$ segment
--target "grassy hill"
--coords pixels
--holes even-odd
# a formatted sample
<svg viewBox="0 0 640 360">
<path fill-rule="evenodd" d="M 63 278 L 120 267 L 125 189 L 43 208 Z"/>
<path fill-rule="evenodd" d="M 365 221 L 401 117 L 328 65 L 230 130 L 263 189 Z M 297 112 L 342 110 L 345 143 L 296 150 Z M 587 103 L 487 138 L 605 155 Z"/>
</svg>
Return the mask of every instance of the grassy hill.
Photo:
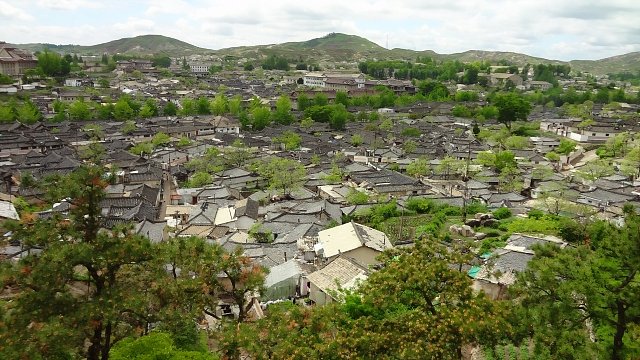
<svg viewBox="0 0 640 360">
<path fill-rule="evenodd" d="M 583 61 L 576 60 L 568 62 L 553 60 L 511 52 L 472 50 L 451 54 L 440 54 L 430 50 L 418 51 L 396 48 L 388 50 L 362 37 L 337 33 L 333 33 L 323 37 L 301 42 L 295 42 L 223 49 L 216 51 L 219 55 L 231 55 L 249 58 L 261 58 L 274 54 L 296 60 L 300 57 L 304 60 L 312 59 L 316 61 L 341 61 L 356 62 L 367 59 L 382 59 L 414 61 L 418 56 L 428 56 L 438 60 L 458 60 L 462 62 L 468 62 L 486 60 L 494 63 L 500 60 L 507 60 L 521 66 L 528 64 L 565 64 L 569 63 L 573 69 L 580 71 L 586 71 L 596 74 L 605 74 L 613 72 L 630 71 L 640 71 L 640 52 L 632 53 L 594 61 L 589 60 Z"/>
<path fill-rule="evenodd" d="M 286 43 L 228 48 L 215 51 L 220 55 L 230 55 L 249 58 L 262 58 L 273 54 L 295 60 L 301 59 L 304 61 L 357 61 L 368 58 L 374 57 L 378 54 L 387 50 L 377 44 L 359 36 L 336 33 L 332 33 L 322 37 L 300 42 L 288 42 Z"/>
<path fill-rule="evenodd" d="M 509 52 L 493 51 L 470 50 L 460 53 L 456 53 L 447 55 L 443 55 L 444 58 L 454 60 L 458 60 L 462 62 L 484 61 L 496 62 L 500 60 L 507 60 L 516 64 L 523 65 L 527 63 L 532 64 L 546 63 L 559 64 L 564 64 L 564 62 L 556 60 L 550 60 L 518 53 Z"/>
<path fill-rule="evenodd" d="M 640 71 L 640 52 L 634 52 L 626 54 L 607 58 L 599 60 L 573 60 L 569 62 L 572 68 L 582 71 L 586 71 L 597 74 L 617 73 L 624 72 L 636 72 Z"/>
<path fill-rule="evenodd" d="M 100 54 L 106 52 L 111 54 L 118 53 L 136 55 L 165 54 L 178 56 L 199 53 L 208 52 L 209 50 L 197 47 L 188 43 L 172 38 L 160 35 L 143 35 L 130 38 L 125 38 L 91 46 L 71 45 L 35 44 L 23 44 L 17 46 L 32 51 L 36 51 L 43 50 L 47 48 L 55 51 L 67 53 L 94 54 Z"/>
<path fill-rule="evenodd" d="M 341 61 L 352 62 L 374 59 L 404 60 L 413 61 L 419 56 L 429 56 L 438 60 L 458 60 L 464 62 L 487 60 L 493 62 L 504 59 L 519 65 L 545 63 L 566 64 L 566 62 L 535 57 L 524 54 L 509 52 L 473 50 L 451 54 L 439 54 L 431 50 L 417 51 L 397 48 L 388 50 L 369 40 L 358 36 L 339 33 L 332 33 L 325 36 L 305 41 L 253 46 L 244 46 L 215 50 L 203 49 L 176 39 L 159 35 L 146 35 L 120 39 L 101 44 L 90 46 L 42 44 L 23 44 L 18 46 L 33 52 L 47 48 L 61 52 L 75 52 L 83 54 L 120 53 L 135 55 L 164 54 L 178 56 L 207 53 L 223 56 L 228 55 L 253 59 L 262 59 L 272 54 L 285 57 L 294 61 L 299 60 L 316 63 Z M 640 51 L 599 60 L 575 60 L 568 62 L 573 69 L 599 74 L 628 71 L 640 71 Z"/>
</svg>

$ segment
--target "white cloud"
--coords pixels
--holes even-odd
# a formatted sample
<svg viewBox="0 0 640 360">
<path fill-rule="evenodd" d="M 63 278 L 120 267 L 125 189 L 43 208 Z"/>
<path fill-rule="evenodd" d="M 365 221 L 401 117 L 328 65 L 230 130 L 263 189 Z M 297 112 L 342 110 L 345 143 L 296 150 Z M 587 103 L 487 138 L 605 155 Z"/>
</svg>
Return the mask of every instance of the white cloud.
<svg viewBox="0 0 640 360">
<path fill-rule="evenodd" d="M 151 31 L 157 30 L 154 21 L 147 19 L 140 18 L 134 17 L 129 17 L 126 21 L 113 24 L 113 28 L 126 36 L 131 36 L 143 34 L 147 34 Z"/>
<path fill-rule="evenodd" d="M 0 18 L 5 18 L 9 20 L 2 20 L 4 21 L 13 20 L 26 21 L 30 21 L 34 19 L 33 16 L 26 12 L 26 11 L 14 6 L 6 1 L 0 1 Z"/>
<path fill-rule="evenodd" d="M 104 5 L 97 1 L 81 0 L 38 0 L 37 4 L 42 7 L 54 10 L 63 10 L 67 11 L 72 10 L 77 10 L 83 8 L 100 8 Z"/>
<path fill-rule="evenodd" d="M 427 0 L 324 0 L 321 6 L 306 6 L 298 1 L 286 0 L 224 2 L 220 0 L 111 0 L 119 3 L 101 11 L 100 17 L 86 9 L 91 5 L 104 3 L 91 0 L 31 0 L 40 4 L 63 9 L 76 9 L 73 13 L 59 12 L 55 17 L 27 12 L 28 7 L 21 2 L 12 7 L 6 0 L 0 0 L 0 17 L 19 19 L 23 22 L 31 21 L 34 28 L 68 23 L 73 29 L 85 24 L 102 28 L 96 37 L 79 37 L 82 44 L 92 44 L 126 36 L 155 33 L 171 36 L 198 46 L 215 49 L 234 46 L 253 45 L 306 40 L 333 32 L 342 32 L 362 36 L 384 46 L 388 35 L 390 46 L 447 53 L 459 52 L 474 49 L 522 52 L 535 56 L 568 60 L 572 57 L 594 59 L 640 50 L 640 28 L 636 25 L 640 15 L 640 1 L 622 0 L 582 0 L 578 2 L 569 0 Z M 13 38 L 24 39 L 29 33 L 15 33 L 9 21 L 6 26 L 0 27 L 0 37 L 16 42 Z M 23 42 L 49 41 L 47 32 Z M 68 39 L 79 39 L 78 34 L 68 31 Z"/>
</svg>

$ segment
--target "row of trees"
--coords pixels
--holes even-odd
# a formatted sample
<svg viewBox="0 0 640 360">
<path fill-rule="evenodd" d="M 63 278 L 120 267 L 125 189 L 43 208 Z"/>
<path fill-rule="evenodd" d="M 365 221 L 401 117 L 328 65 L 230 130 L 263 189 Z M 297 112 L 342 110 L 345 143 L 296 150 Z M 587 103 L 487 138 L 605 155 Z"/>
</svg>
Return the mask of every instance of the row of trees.
<svg viewBox="0 0 640 360">
<path fill-rule="evenodd" d="M 594 91 L 590 89 L 585 91 L 578 91 L 574 88 L 570 87 L 566 90 L 559 88 L 553 88 L 544 92 L 538 91 L 532 93 L 524 94 L 528 99 L 535 104 L 560 107 L 566 104 L 582 104 L 588 101 L 601 104 L 607 104 L 619 102 L 634 103 L 640 103 L 640 95 L 634 96 L 626 93 L 624 89 L 616 89 L 612 87 L 604 86 L 595 86 Z"/>
</svg>

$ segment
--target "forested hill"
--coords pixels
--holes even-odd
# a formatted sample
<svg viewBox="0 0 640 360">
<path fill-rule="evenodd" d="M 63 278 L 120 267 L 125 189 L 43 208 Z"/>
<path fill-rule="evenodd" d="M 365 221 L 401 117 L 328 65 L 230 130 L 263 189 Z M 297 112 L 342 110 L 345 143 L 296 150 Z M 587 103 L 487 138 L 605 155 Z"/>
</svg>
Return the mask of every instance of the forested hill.
<svg viewBox="0 0 640 360">
<path fill-rule="evenodd" d="M 568 64 L 575 70 L 601 74 L 640 71 L 640 52 L 630 53 L 598 60 L 574 60 L 567 62 L 536 57 L 520 53 L 497 51 L 472 50 L 451 54 L 440 54 L 431 50 L 418 51 L 398 48 L 388 49 L 360 36 L 337 33 L 331 33 L 325 36 L 305 41 L 263 45 L 233 47 L 216 50 L 201 48 L 180 40 L 160 35 L 145 35 L 121 39 L 90 46 L 41 44 L 19 44 L 18 47 L 33 51 L 42 50 L 46 48 L 65 53 L 98 54 L 106 52 L 111 54 L 118 53 L 136 55 L 164 54 L 174 56 L 181 56 L 193 54 L 212 54 L 252 59 L 262 59 L 271 55 L 277 55 L 295 61 L 302 61 L 314 63 L 327 62 L 357 62 L 374 59 L 414 61 L 419 57 L 430 57 L 436 60 L 458 60 L 464 62 L 487 60 L 493 63 L 503 60 L 522 66 L 526 64 Z"/>
</svg>

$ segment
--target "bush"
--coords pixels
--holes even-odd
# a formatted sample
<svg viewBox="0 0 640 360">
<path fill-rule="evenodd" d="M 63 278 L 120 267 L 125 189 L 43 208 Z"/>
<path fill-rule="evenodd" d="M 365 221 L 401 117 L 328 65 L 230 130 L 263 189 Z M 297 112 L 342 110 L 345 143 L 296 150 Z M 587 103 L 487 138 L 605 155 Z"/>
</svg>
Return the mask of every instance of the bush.
<svg viewBox="0 0 640 360">
<path fill-rule="evenodd" d="M 433 211 L 435 207 L 435 204 L 433 200 L 424 198 L 410 198 L 406 203 L 406 209 L 414 211 L 419 214 L 427 214 Z"/>
<path fill-rule="evenodd" d="M 498 237 L 500 236 L 500 232 L 496 231 L 490 231 L 486 233 L 486 237 L 489 238 L 494 237 Z"/>
<path fill-rule="evenodd" d="M 467 213 L 470 214 L 484 213 L 488 212 L 488 210 L 487 206 L 480 202 L 474 200 L 467 204 Z"/>
<path fill-rule="evenodd" d="M 528 212 L 528 217 L 534 219 L 539 220 L 544 216 L 544 212 L 540 210 L 536 209 L 533 209 Z"/>
<path fill-rule="evenodd" d="M 461 216 L 462 214 L 462 209 L 458 207 L 452 206 L 448 206 L 443 209 L 439 212 L 447 216 Z"/>
<path fill-rule="evenodd" d="M 503 247 L 507 244 L 504 240 L 500 239 L 493 237 L 495 238 L 487 238 L 483 240 L 479 249 L 479 254 L 484 254 L 492 252 L 494 249 Z"/>
<path fill-rule="evenodd" d="M 504 207 L 498 209 L 493 212 L 494 217 L 499 220 L 510 218 L 512 215 L 511 209 Z"/>
<path fill-rule="evenodd" d="M 538 234 L 556 235 L 559 233 L 561 222 L 558 218 L 550 216 L 545 216 L 540 219 L 528 218 L 517 218 L 505 225 L 508 231 L 512 233 L 516 232 L 519 233 L 533 233 Z"/>
</svg>

